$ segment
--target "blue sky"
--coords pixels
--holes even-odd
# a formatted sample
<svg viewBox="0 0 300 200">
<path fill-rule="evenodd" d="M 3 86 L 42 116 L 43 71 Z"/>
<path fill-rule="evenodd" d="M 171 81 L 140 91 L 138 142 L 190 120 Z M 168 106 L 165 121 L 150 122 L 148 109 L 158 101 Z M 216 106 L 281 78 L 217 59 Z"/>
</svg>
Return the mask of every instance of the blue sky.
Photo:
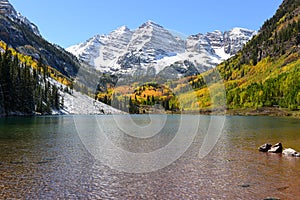
<svg viewBox="0 0 300 200">
<path fill-rule="evenodd" d="M 38 26 L 43 37 L 50 41 L 63 47 L 67 47 L 84 41 L 96 34 L 106 34 L 119 27 L 125 25 L 132 29 L 136 28 L 146 21 L 151 20 L 167 28 L 186 35 L 190 35 L 200 33 L 204 33 L 216 30 L 229 30 L 234 27 L 241 27 L 256 30 L 260 28 L 264 21 L 273 16 L 283 0 L 247 0 L 243 1 L 239 0 L 161 0 L 88 0 L 81 1 L 67 0 L 50 0 L 46 1 L 36 0 L 10 0 L 10 3 L 21 13 Z"/>
</svg>

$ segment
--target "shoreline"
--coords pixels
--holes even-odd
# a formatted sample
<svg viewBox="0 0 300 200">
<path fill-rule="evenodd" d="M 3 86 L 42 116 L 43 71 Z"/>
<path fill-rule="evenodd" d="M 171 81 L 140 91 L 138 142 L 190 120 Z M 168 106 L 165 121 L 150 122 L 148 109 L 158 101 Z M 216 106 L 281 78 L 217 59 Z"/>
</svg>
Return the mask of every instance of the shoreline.
<svg viewBox="0 0 300 200">
<path fill-rule="evenodd" d="M 300 119 L 300 110 L 298 111 L 291 111 L 287 109 L 280 108 L 274 107 L 264 107 L 262 108 L 256 108 L 258 109 L 251 108 L 247 108 L 231 109 L 227 108 L 225 109 L 223 108 L 209 109 L 189 110 L 180 112 L 176 112 L 168 111 L 164 113 L 154 113 L 156 112 L 148 113 L 143 113 L 146 114 L 170 114 L 203 115 L 215 115 L 236 116 L 261 116 L 278 117 L 282 117 L 295 118 Z M 0 115 L 0 118 L 15 117 L 27 117 L 48 116 L 58 116 L 85 115 L 83 114 L 70 114 L 62 112 L 58 113 L 52 114 L 47 114 L 43 115 L 39 113 L 28 114 L 20 113 L 16 113 L 9 115 Z M 101 114 L 104 115 L 112 115 L 112 113 L 108 114 Z M 90 115 L 100 115 L 98 114 L 87 114 Z M 144 115 L 142 114 L 137 114 L 140 115 Z"/>
<path fill-rule="evenodd" d="M 300 111 L 291 111 L 288 109 L 276 107 L 262 107 L 264 108 L 250 109 L 252 108 L 242 109 L 231 109 L 227 110 L 228 115 L 245 116 L 261 116 L 280 117 L 285 117 L 296 118 L 300 118 Z"/>
<path fill-rule="evenodd" d="M 224 108 L 208 109 L 204 109 L 189 111 L 183 111 L 182 113 L 178 112 L 179 113 L 172 113 L 175 114 L 190 114 L 211 115 L 216 115 L 237 116 L 260 116 L 279 117 L 300 118 L 300 110 L 298 111 L 291 111 L 288 109 L 276 107 L 264 107 L 260 108 L 256 108 L 258 109 L 252 108 L 242 108 L 236 109 Z"/>
</svg>

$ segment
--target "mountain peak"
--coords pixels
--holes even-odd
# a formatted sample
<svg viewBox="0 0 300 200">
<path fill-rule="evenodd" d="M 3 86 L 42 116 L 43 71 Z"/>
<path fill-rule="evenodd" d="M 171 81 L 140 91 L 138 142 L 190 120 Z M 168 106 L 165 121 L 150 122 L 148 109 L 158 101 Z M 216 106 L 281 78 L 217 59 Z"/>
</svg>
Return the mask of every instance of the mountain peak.
<svg viewBox="0 0 300 200">
<path fill-rule="evenodd" d="M 150 20 L 148 20 L 148 21 L 142 24 L 139 28 L 150 27 L 155 27 L 164 28 L 162 26 Z"/>
<path fill-rule="evenodd" d="M 25 17 L 23 16 L 15 10 L 13 6 L 10 4 L 8 0 L 0 0 L 0 14 L 3 15 L 11 20 L 16 22 L 25 24 L 27 26 L 31 29 L 33 33 L 40 36 L 39 30 L 38 29 L 36 25 L 35 25 L 31 22 Z"/>
<path fill-rule="evenodd" d="M 181 39 L 167 29 L 150 20 L 143 24 L 138 28 L 134 30 L 130 30 L 126 26 L 122 26 L 104 37 L 94 41 L 82 43 L 68 48 L 67 50 L 79 58 L 87 62 L 96 69 L 106 73 L 119 74 L 132 74 L 136 73 L 140 75 L 142 74 L 153 75 L 158 74 L 166 68 L 167 72 L 171 68 L 175 66 L 175 71 L 178 70 L 174 64 L 178 62 L 190 61 L 198 71 L 203 71 L 215 66 L 223 60 L 229 58 L 242 48 L 245 43 L 249 40 L 248 33 L 235 35 L 229 31 L 225 32 L 217 31 L 205 34 L 199 34 Z M 184 73 L 188 69 L 183 69 L 173 73 Z"/>
<path fill-rule="evenodd" d="M 238 27 L 236 27 L 232 29 L 231 30 L 230 32 L 234 34 L 239 35 L 247 33 L 252 34 L 256 34 L 256 31 L 254 31 L 244 28 Z"/>
<path fill-rule="evenodd" d="M 114 31 L 112 32 L 117 32 L 121 33 L 130 31 L 130 29 L 126 26 L 124 25 L 120 27 Z"/>
</svg>

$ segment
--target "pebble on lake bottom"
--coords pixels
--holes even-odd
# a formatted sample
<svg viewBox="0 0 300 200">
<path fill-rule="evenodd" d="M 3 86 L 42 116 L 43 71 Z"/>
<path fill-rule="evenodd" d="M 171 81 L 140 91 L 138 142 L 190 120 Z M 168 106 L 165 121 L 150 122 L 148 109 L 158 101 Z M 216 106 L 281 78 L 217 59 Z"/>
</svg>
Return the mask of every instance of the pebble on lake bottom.
<svg viewBox="0 0 300 200">
<path fill-rule="evenodd" d="M 251 186 L 248 184 L 243 184 L 239 186 L 245 188 L 247 188 Z"/>
</svg>

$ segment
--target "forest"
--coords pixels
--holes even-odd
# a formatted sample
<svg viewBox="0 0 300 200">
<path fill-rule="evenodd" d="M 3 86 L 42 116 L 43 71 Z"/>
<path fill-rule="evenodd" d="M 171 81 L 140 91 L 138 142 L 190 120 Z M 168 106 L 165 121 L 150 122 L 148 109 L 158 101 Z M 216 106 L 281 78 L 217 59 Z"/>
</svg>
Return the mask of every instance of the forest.
<svg viewBox="0 0 300 200">
<path fill-rule="evenodd" d="M 56 85 L 51 83 L 49 77 L 50 73 L 46 66 L 40 60 L 34 68 L 29 63 L 21 62 L 18 56 L 10 49 L 7 46 L 4 50 L 0 48 L 1 51 L 0 56 L 0 115 L 4 116 L 15 115 L 23 115 L 46 114 L 51 114 L 53 110 L 59 110 L 63 101 L 59 93 L 59 89 Z"/>
</svg>

